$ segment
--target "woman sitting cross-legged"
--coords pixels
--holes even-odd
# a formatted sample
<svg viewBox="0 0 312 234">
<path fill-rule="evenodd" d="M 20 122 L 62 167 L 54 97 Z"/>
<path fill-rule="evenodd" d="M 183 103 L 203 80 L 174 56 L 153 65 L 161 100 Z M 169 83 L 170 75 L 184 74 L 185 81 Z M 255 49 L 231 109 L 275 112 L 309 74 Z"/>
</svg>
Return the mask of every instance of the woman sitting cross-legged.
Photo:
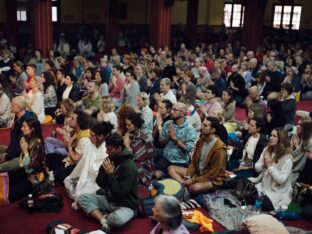
<svg viewBox="0 0 312 234">
<path fill-rule="evenodd" d="M 232 154 L 230 159 L 227 163 L 227 169 L 231 171 L 235 171 L 236 176 L 237 179 L 241 178 L 245 178 L 252 177 L 256 176 L 257 174 L 254 168 L 255 163 L 259 160 L 261 154 L 266 145 L 267 141 L 265 135 L 261 134 L 261 131 L 264 126 L 264 120 L 260 118 L 251 118 L 248 127 L 248 134 L 245 138 L 243 145 L 243 150 L 234 150 L 233 154 Z"/>
<path fill-rule="evenodd" d="M 255 165 L 255 171 L 261 174 L 256 178 L 249 178 L 250 181 L 254 183 L 258 191 L 259 192 L 263 192 L 265 194 L 263 202 L 262 209 L 264 211 L 278 210 L 282 207 L 289 205 L 292 199 L 291 175 L 293 162 L 292 161 L 292 151 L 290 145 L 290 141 L 287 133 L 284 129 L 280 128 L 274 128 L 271 133 L 268 145 L 263 151 L 258 161 Z"/>
<path fill-rule="evenodd" d="M 67 157 L 63 155 L 57 153 L 47 154 L 47 164 L 49 167 L 49 169 L 54 171 L 55 177 L 56 182 L 62 183 L 65 178 L 73 171 L 76 165 L 82 157 L 88 154 L 88 149 L 92 144 L 90 140 L 89 119 L 90 117 L 83 111 L 78 109 L 74 111 L 69 122 L 69 126 L 74 129 L 73 132 L 73 136 L 67 135 L 63 135 L 64 140 L 68 153 Z"/>
<path fill-rule="evenodd" d="M 70 99 L 65 99 L 60 102 L 60 106 L 59 111 L 63 117 L 65 117 L 64 124 L 62 128 L 59 127 L 55 129 L 57 133 L 63 135 L 61 136 L 65 136 L 65 135 L 69 137 L 73 135 L 73 130 L 74 129 L 69 126 L 69 122 L 74 110 L 74 104 L 72 100 Z M 66 146 L 63 140 L 60 140 L 53 137 L 47 137 L 45 140 L 45 150 L 46 154 L 57 153 L 66 156 L 68 153 Z"/>
<path fill-rule="evenodd" d="M 108 122 L 100 122 L 91 127 L 90 138 L 93 145 L 86 146 L 86 153 L 77 164 L 75 168 L 68 177 L 65 178 L 64 183 L 69 197 L 75 200 L 73 204 L 73 208 L 77 208 L 77 198 L 82 194 L 86 193 L 90 194 L 96 192 L 100 187 L 96 184 L 96 179 L 98 175 L 99 169 L 107 155 L 106 152 L 105 140 L 107 136 L 111 134 L 114 128 L 112 124 Z"/>
<path fill-rule="evenodd" d="M 22 152 L 20 156 L 20 167 L 23 168 L 26 174 L 21 175 L 20 173 L 16 174 L 16 172 L 10 173 L 9 182 L 9 201 L 12 202 L 19 200 L 33 192 L 34 187 L 45 181 L 47 174 L 47 169 L 45 166 L 45 159 L 44 144 L 42 136 L 42 131 L 40 123 L 36 118 L 29 118 L 24 121 L 22 128 L 23 135 L 20 140 L 20 144 Z"/>
<path fill-rule="evenodd" d="M 151 133 L 147 132 L 141 128 L 143 128 L 144 121 L 140 113 L 130 113 L 125 119 L 127 131 L 124 136 L 125 145 L 128 149 L 132 150 L 134 157 L 133 159 L 138 169 L 139 182 L 148 187 L 151 183 L 153 174 L 155 171 L 154 163 L 154 159 L 156 155 L 156 151 Z"/>
</svg>

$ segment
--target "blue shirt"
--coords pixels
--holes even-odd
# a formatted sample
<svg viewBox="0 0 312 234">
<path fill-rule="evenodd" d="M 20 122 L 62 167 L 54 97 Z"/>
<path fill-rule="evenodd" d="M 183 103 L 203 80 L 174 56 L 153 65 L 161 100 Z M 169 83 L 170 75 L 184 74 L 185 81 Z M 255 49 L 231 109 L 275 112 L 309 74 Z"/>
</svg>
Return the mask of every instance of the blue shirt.
<svg viewBox="0 0 312 234">
<path fill-rule="evenodd" d="M 163 152 L 163 156 L 171 163 L 176 164 L 189 164 L 189 153 L 193 151 L 196 137 L 196 132 L 189 122 L 189 121 L 185 116 L 184 118 L 184 122 L 182 125 L 178 126 L 172 121 L 174 120 L 169 120 L 164 123 L 160 139 L 161 140 L 169 138 L 168 130 L 172 126 L 175 128 L 176 132 L 177 139 L 185 144 L 185 149 L 180 149 L 175 143 L 175 142 L 170 139 L 166 146 L 165 147 Z"/>
<path fill-rule="evenodd" d="M 221 77 L 216 81 L 215 82 L 215 86 L 217 90 L 217 92 L 216 96 L 221 97 L 222 95 L 223 90 L 227 88 L 227 85 L 225 80 Z"/>
</svg>

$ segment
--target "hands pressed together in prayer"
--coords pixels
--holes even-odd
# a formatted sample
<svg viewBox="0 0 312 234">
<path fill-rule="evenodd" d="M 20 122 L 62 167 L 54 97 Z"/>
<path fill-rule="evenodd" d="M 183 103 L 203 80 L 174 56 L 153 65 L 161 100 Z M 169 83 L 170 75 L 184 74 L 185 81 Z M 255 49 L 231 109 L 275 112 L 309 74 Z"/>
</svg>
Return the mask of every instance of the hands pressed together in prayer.
<svg viewBox="0 0 312 234">
<path fill-rule="evenodd" d="M 109 160 L 111 159 L 107 158 L 105 159 L 104 160 L 102 165 L 104 170 L 106 174 L 111 174 L 115 171 L 115 167 L 113 162 Z"/>
</svg>

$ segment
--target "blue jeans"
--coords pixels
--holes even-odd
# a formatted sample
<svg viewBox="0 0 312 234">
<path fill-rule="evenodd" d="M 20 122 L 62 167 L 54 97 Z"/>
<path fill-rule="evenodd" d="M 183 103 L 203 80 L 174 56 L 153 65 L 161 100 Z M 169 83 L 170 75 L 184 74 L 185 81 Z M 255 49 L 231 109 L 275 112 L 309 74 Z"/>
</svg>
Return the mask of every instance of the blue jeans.
<svg viewBox="0 0 312 234">
<path fill-rule="evenodd" d="M 121 226 L 125 224 L 135 216 L 135 211 L 130 208 L 126 207 L 121 207 L 113 203 L 108 201 L 105 195 L 98 195 L 94 193 L 92 194 L 82 194 L 82 195 L 78 197 L 78 203 L 84 211 L 84 212 L 88 214 L 95 210 L 100 210 L 108 213 L 107 219 L 109 227 L 117 227 Z"/>
</svg>

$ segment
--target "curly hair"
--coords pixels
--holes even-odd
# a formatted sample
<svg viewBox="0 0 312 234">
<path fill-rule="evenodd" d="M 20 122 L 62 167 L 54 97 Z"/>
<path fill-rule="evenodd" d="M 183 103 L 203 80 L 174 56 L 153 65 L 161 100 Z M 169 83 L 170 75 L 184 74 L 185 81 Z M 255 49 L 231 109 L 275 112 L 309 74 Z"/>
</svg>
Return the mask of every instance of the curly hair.
<svg viewBox="0 0 312 234">
<path fill-rule="evenodd" d="M 96 124 L 91 127 L 91 131 L 92 131 L 97 135 L 102 135 L 106 138 L 108 135 L 112 134 L 112 132 L 114 128 L 114 126 L 109 122 L 107 122 L 103 121 L 105 122 L 100 122 Z"/>
<path fill-rule="evenodd" d="M 125 124 L 125 120 L 127 116 L 131 113 L 134 113 L 135 111 L 133 107 L 127 104 L 123 104 L 120 108 L 117 114 L 118 126 L 118 132 L 122 135 L 124 135 L 125 134 L 127 130 Z"/>
<path fill-rule="evenodd" d="M 115 104 L 113 102 L 111 97 L 109 96 L 105 96 L 101 98 L 100 103 L 100 109 L 103 110 L 104 113 L 109 113 L 115 111 Z"/>
<path fill-rule="evenodd" d="M 135 113 L 129 113 L 126 118 L 126 119 L 130 120 L 130 121 L 137 129 L 141 129 L 144 124 L 144 120 L 141 113 L 133 112 Z"/>
</svg>

